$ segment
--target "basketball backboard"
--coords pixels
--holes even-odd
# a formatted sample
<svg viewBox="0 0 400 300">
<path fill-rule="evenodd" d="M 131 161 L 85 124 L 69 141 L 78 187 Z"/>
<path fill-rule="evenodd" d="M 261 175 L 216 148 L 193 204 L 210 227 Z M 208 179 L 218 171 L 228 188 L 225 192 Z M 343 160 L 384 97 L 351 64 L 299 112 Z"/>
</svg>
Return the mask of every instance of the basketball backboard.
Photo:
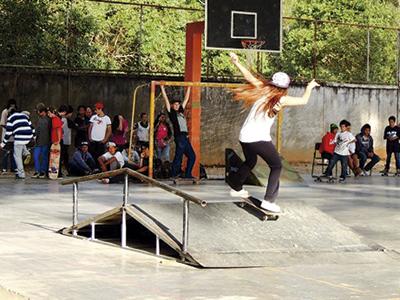
<svg viewBox="0 0 400 300">
<path fill-rule="evenodd" d="M 205 25 L 205 41 L 206 49 L 237 50 L 243 50 L 242 40 L 253 40 L 266 41 L 258 51 L 275 52 L 280 52 L 282 47 L 282 0 L 206 0 L 205 6 L 206 10 Z"/>
</svg>

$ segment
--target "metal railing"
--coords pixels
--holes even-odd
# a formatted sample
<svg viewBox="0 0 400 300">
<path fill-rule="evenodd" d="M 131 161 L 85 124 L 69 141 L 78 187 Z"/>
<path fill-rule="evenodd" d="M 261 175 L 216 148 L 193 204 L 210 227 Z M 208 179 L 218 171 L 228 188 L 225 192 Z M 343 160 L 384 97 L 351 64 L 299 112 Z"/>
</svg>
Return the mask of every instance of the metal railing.
<svg viewBox="0 0 400 300">
<path fill-rule="evenodd" d="M 147 183 L 162 189 L 183 199 L 183 219 L 182 242 L 182 252 L 187 253 L 189 237 L 189 203 L 192 202 L 203 207 L 207 207 L 207 202 L 184 192 L 178 189 L 137 172 L 127 168 L 122 168 L 122 169 L 111 171 L 75 178 L 63 180 L 60 184 L 65 185 L 73 184 L 73 197 L 72 220 L 72 234 L 77 237 L 78 231 L 77 227 L 78 223 L 78 208 L 79 202 L 78 198 L 79 194 L 79 183 L 117 176 L 124 175 L 123 196 L 123 200 L 121 210 L 121 247 L 126 247 L 127 228 L 126 223 L 126 207 L 128 206 L 129 190 L 129 177 L 133 177 Z M 91 222 L 91 238 L 95 239 L 95 223 Z M 156 235 L 156 252 L 159 256 L 159 239 Z"/>
</svg>

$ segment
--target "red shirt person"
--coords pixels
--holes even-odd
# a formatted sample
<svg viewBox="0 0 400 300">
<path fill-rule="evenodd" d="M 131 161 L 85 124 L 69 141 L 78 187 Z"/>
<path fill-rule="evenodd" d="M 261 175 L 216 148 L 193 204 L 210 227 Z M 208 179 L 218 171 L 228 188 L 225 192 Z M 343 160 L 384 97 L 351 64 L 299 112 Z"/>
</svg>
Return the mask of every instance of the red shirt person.
<svg viewBox="0 0 400 300">
<path fill-rule="evenodd" d="M 337 133 L 339 127 L 335 124 L 333 122 L 330 126 L 330 132 L 328 132 L 323 136 L 321 145 L 320 146 L 319 151 L 321 154 L 322 158 L 330 160 L 332 158 L 335 148 L 335 137 Z"/>
</svg>

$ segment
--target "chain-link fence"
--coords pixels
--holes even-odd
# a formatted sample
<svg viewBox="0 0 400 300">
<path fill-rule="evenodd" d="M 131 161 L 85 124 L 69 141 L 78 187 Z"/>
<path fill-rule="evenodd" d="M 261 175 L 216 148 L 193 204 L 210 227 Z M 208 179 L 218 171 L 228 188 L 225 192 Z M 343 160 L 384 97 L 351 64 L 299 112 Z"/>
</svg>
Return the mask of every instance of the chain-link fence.
<svg viewBox="0 0 400 300">
<path fill-rule="evenodd" d="M 43 1 L 9 1 L 1 0 L 0 5 L 0 25 L 2 33 L 0 37 L 0 66 L 9 66 L 91 71 L 120 72 L 139 75 L 172 75 L 181 76 L 184 70 L 185 52 L 185 32 L 186 24 L 204 19 L 204 9 L 199 3 L 197 7 L 178 6 L 103 0 L 65 0 Z M 258 53 L 256 70 L 267 75 L 278 69 L 283 70 L 299 80 L 313 78 L 326 81 L 387 84 L 397 85 L 399 81 L 400 28 L 373 26 L 318 20 L 284 17 L 283 28 L 283 50 L 281 54 Z M 235 77 L 236 71 L 229 61 L 227 53 L 223 51 L 203 51 L 203 77 L 209 80 Z"/>
</svg>

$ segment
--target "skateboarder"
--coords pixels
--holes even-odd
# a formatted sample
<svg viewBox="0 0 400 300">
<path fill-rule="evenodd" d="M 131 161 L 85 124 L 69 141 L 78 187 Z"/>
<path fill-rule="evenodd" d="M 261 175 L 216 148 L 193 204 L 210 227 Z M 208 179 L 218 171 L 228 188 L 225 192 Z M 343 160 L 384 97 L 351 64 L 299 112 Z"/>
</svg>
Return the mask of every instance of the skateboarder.
<svg viewBox="0 0 400 300">
<path fill-rule="evenodd" d="M 189 179 L 195 179 L 192 175 L 192 171 L 196 158 L 195 153 L 190 143 L 188 136 L 188 128 L 186 119 L 184 115 L 184 111 L 189 99 L 191 87 L 188 87 L 183 104 L 179 99 L 175 99 L 170 102 L 166 93 L 163 85 L 161 85 L 161 89 L 167 111 L 171 122 L 173 126 L 176 149 L 175 150 L 175 155 L 174 159 L 172 163 L 172 177 L 176 177 L 180 175 L 183 155 L 186 155 L 188 159 L 185 173 L 184 178 Z"/>
<path fill-rule="evenodd" d="M 280 157 L 272 142 L 270 131 L 276 116 L 283 106 L 306 105 L 313 89 L 319 85 L 314 79 L 309 83 L 302 97 L 293 97 L 287 96 L 287 92 L 290 82 L 290 78 L 286 73 L 280 72 L 274 74 L 270 82 L 257 75 L 258 79 L 240 63 L 236 54 L 230 53 L 231 61 L 241 72 L 249 84 L 242 88 L 235 89 L 235 99 L 243 101 L 245 107 L 251 108 L 250 112 L 241 129 L 239 140 L 243 150 L 245 161 L 238 171 L 229 174 L 232 184 L 231 196 L 245 198 L 249 197 L 249 193 L 243 189 L 243 184 L 256 164 L 258 155 L 267 163 L 271 170 L 268 181 L 268 185 L 264 199 L 261 204 L 261 208 L 274 212 L 280 212 L 280 208 L 275 202 L 279 189 L 279 179 L 282 166 Z"/>
</svg>

